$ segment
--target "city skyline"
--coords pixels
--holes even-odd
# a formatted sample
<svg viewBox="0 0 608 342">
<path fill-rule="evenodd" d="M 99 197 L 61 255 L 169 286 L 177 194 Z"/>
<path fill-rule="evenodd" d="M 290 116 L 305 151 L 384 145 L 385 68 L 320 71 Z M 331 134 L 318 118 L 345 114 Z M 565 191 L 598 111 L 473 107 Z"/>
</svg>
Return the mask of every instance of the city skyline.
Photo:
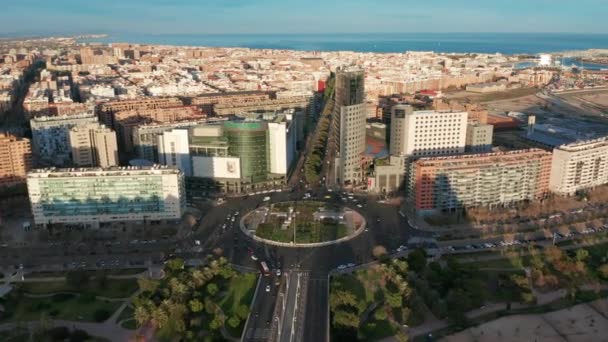
<svg viewBox="0 0 608 342">
<path fill-rule="evenodd" d="M 601 15 L 608 12 L 608 3 L 595 0 L 582 0 L 577 2 L 555 1 L 536 1 L 532 3 L 520 0 L 503 3 L 490 3 L 478 0 L 468 1 L 457 1 L 435 0 L 432 4 L 409 1 L 385 0 L 381 6 L 371 0 L 337 1 L 321 6 L 312 6 L 308 3 L 295 1 L 259 0 L 254 3 L 242 0 L 211 1 L 199 2 L 188 0 L 177 5 L 165 0 L 119 2 L 115 0 L 90 2 L 85 5 L 73 0 L 63 0 L 51 3 L 34 0 L 25 0 L 4 5 L 0 18 L 0 29 L 5 35 L 34 34 L 96 33 L 114 33 L 119 32 L 169 34 L 261 34 L 276 33 L 299 34 L 322 33 L 433 33 L 455 32 L 480 33 L 486 32 L 533 33 L 547 32 L 608 34 Z"/>
</svg>

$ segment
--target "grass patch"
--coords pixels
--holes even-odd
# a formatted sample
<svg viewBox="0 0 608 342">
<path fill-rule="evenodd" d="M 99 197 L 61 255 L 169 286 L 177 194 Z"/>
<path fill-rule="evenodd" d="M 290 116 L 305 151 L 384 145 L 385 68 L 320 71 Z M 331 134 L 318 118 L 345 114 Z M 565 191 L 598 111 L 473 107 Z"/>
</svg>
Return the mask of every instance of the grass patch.
<svg viewBox="0 0 608 342">
<path fill-rule="evenodd" d="M 15 295 L 11 295 L 6 301 L 5 306 L 7 310 L 6 315 L 3 320 L 18 321 L 31 321 L 38 320 L 42 317 L 47 317 L 53 319 L 80 321 L 97 322 L 98 312 L 104 311 L 110 315 L 118 309 L 122 303 L 118 301 L 114 302 L 99 300 L 92 300 L 75 295 L 56 295 L 52 297 L 44 298 L 32 298 Z"/>
<path fill-rule="evenodd" d="M 381 320 L 383 321 L 375 320 L 370 320 L 364 324 L 361 328 L 359 332 L 361 338 L 365 341 L 376 341 L 392 336 L 396 335 L 397 331 L 398 331 L 396 327 L 387 320 Z"/>
<path fill-rule="evenodd" d="M 227 324 L 225 325 L 227 329 L 233 337 L 240 337 L 244 328 L 246 317 L 245 313 L 249 313 L 249 309 L 255 290 L 258 275 L 255 273 L 246 273 L 237 276 L 231 279 L 227 286 L 228 291 L 220 301 L 219 304 L 227 318 L 239 316 L 239 307 L 245 307 L 248 309 L 242 313 L 239 326 L 234 328 Z"/>
<path fill-rule="evenodd" d="M 138 287 L 136 279 L 106 279 L 103 283 L 94 279 L 92 279 L 87 283 L 77 287 L 70 286 L 65 280 L 61 281 L 41 282 L 26 282 L 19 285 L 21 290 L 26 293 L 35 294 L 49 294 L 59 292 L 70 292 L 82 294 L 93 294 L 91 295 L 113 298 L 125 298 L 130 296 L 136 291 Z"/>
</svg>

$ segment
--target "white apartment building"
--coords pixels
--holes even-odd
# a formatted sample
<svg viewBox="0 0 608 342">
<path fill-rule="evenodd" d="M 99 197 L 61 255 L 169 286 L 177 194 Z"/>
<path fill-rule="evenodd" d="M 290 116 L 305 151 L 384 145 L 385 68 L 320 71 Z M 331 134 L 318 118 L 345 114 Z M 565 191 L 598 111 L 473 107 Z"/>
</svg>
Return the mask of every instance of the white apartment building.
<svg viewBox="0 0 608 342">
<path fill-rule="evenodd" d="M 608 183 L 608 137 L 598 139 L 564 145 L 558 147 L 553 150 L 552 167 L 549 186 L 550 190 L 556 193 L 566 195 L 574 195 L 577 191 L 591 188 Z"/>
<path fill-rule="evenodd" d="M 185 199 L 185 191 L 182 173 L 178 169 L 162 166 L 146 167 L 79 168 L 73 169 L 38 169 L 27 174 L 28 192 L 35 224 L 43 226 L 54 223 L 73 224 L 86 224 L 95 228 L 102 222 L 180 220 Z"/>
<path fill-rule="evenodd" d="M 268 132 L 269 166 L 271 174 L 284 175 L 286 176 L 295 158 L 296 152 L 296 138 L 295 121 L 285 121 L 281 122 L 268 122 Z"/>
<path fill-rule="evenodd" d="M 410 105 L 395 105 L 391 111 L 391 123 L 390 154 L 396 156 L 426 157 L 459 154 L 465 153 L 468 112 L 434 111 L 430 110 L 420 111 L 414 111 Z"/>
<path fill-rule="evenodd" d="M 164 165 L 173 166 L 177 167 L 180 170 L 187 176 L 192 176 L 192 163 L 189 148 L 189 133 L 187 129 L 174 129 L 170 131 L 164 132 L 158 136 L 158 150 L 159 162 Z"/>
<path fill-rule="evenodd" d="M 79 167 L 104 167 L 117 166 L 119 163 L 117 142 L 116 135 L 114 131 L 98 123 L 91 123 L 74 127 L 69 132 L 69 143 L 72 153 L 72 160 L 73 164 Z"/>
</svg>

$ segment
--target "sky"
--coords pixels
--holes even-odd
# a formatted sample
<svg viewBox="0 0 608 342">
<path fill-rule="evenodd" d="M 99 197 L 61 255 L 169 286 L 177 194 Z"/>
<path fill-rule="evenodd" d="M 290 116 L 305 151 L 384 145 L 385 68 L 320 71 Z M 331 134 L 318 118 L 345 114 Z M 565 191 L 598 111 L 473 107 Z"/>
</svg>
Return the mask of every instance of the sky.
<svg viewBox="0 0 608 342">
<path fill-rule="evenodd" d="M 397 33 L 420 32 L 546 32 L 597 33 L 608 34 L 606 19 L 608 12 L 608 0 L 416 0 L 328 0 L 322 1 L 300 0 L 0 0 L 0 35 L 24 34 L 100 33 L 204 34 L 281 33 L 374 33 L 390 32 Z"/>
</svg>

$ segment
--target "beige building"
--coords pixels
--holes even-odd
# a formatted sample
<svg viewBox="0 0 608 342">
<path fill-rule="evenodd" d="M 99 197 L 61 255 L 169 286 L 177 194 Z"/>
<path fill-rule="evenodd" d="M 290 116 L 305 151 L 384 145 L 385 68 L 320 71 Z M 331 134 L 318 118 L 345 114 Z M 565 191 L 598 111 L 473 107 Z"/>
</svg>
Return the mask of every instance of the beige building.
<svg viewBox="0 0 608 342">
<path fill-rule="evenodd" d="M 608 183 L 608 136 L 600 139 L 563 145 L 558 147 L 553 150 L 552 168 L 549 186 L 550 190 L 559 194 L 572 195 L 578 191 L 591 188 Z"/>
<path fill-rule="evenodd" d="M 32 166 L 32 154 L 30 141 L 25 138 L 19 138 L 15 136 L 6 134 L 0 134 L 0 187 L 6 186 L 10 186 L 25 182 L 26 175 Z"/>
<path fill-rule="evenodd" d="M 72 161 L 77 166 L 90 166 L 109 167 L 118 165 L 118 152 L 117 141 L 115 132 L 103 125 L 96 123 L 74 127 L 69 131 L 69 142 L 72 155 Z"/>
<path fill-rule="evenodd" d="M 365 100 L 364 85 L 364 73 L 360 70 L 353 71 L 338 71 L 336 75 L 335 92 L 334 119 L 338 124 L 337 134 L 339 151 L 336 160 L 336 183 L 340 185 L 345 184 L 358 184 L 363 182 L 362 164 L 362 158 L 365 151 L 366 127 L 366 120 L 367 116 Z"/>
<path fill-rule="evenodd" d="M 493 134 L 493 126 L 488 124 L 467 124 L 466 143 L 466 152 L 476 153 L 480 153 L 489 152 L 492 150 Z"/>
</svg>

